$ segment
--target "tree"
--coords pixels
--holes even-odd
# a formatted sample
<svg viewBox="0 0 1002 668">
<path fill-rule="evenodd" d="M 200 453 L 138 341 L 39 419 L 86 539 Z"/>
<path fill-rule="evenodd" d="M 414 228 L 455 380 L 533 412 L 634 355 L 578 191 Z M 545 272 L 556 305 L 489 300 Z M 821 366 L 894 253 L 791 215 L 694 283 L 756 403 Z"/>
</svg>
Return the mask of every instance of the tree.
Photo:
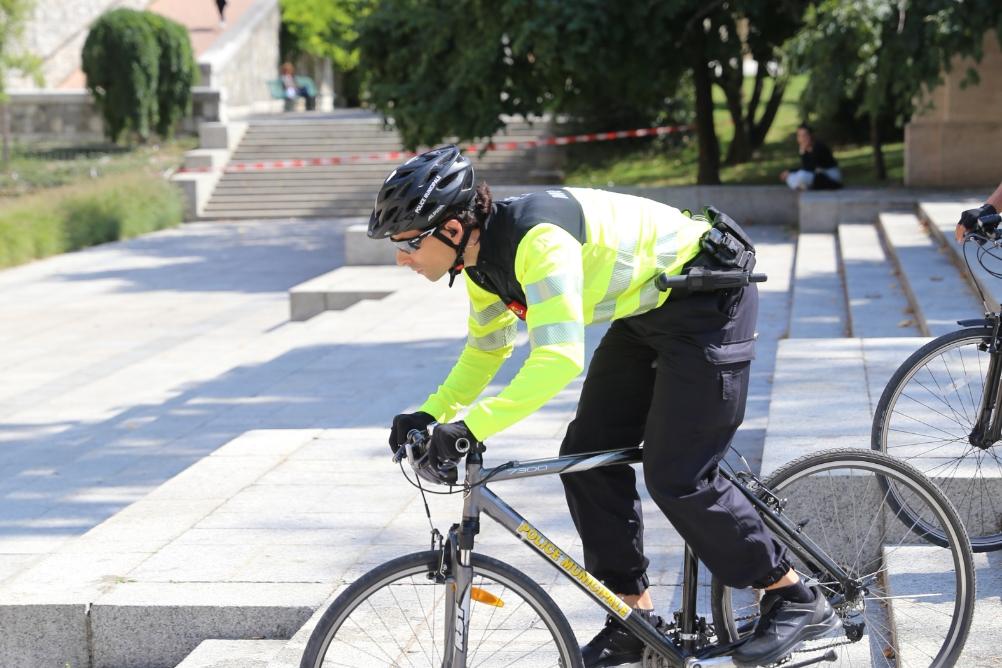
<svg viewBox="0 0 1002 668">
<path fill-rule="evenodd" d="M 115 142 L 126 132 L 134 133 L 143 141 L 147 140 L 152 129 L 162 136 L 168 136 L 176 122 L 190 110 L 192 96 L 191 89 L 196 80 L 197 70 L 187 30 L 179 24 L 154 13 L 121 8 L 107 12 L 99 17 L 92 26 L 83 47 L 82 62 L 87 84 L 103 117 L 107 136 Z"/>
<path fill-rule="evenodd" d="M 980 62 L 985 31 L 995 27 L 1002 44 L 1002 5 L 996 0 L 967 0 L 963 2 L 942 2 L 938 0 L 853 0 L 820 0 L 807 12 L 805 28 L 793 42 L 794 62 L 808 74 L 808 83 L 801 100 L 804 111 L 823 118 L 833 116 L 845 99 L 859 99 L 857 115 L 868 120 L 877 178 L 886 179 L 880 127 L 889 119 L 899 128 L 925 106 L 922 93 L 943 82 L 943 73 L 950 70 L 953 56 L 968 56 Z M 966 82 L 977 82 L 976 71 L 968 69 Z"/>
<path fill-rule="evenodd" d="M 15 51 L 23 34 L 27 18 L 33 6 L 33 0 L 0 0 L 0 124 L 2 135 L 2 165 L 5 170 L 9 164 L 10 150 L 10 132 L 8 110 L 9 97 L 6 92 L 6 80 L 8 73 L 16 71 L 33 77 L 37 86 L 42 86 L 41 61 L 36 56 Z"/>
<path fill-rule="evenodd" d="M 199 73 L 195 60 L 190 38 L 187 29 L 181 24 L 156 14 L 147 12 L 146 16 L 154 28 L 159 54 L 156 92 L 158 116 L 155 125 L 156 133 L 162 137 L 169 137 L 177 123 L 191 111 L 193 97 L 192 88 L 198 81 Z"/>
<path fill-rule="evenodd" d="M 359 52 L 357 47 L 358 25 L 372 10 L 377 0 L 281 0 L 283 36 L 290 35 L 294 43 L 293 51 L 304 52 L 319 58 L 329 58 L 337 70 L 344 75 L 349 75 L 357 69 L 359 62 Z M 337 95 L 345 95 L 344 91 L 338 90 Z"/>
<path fill-rule="evenodd" d="M 741 57 L 748 48 L 766 62 L 797 25 L 803 1 L 730 0 L 708 3 L 697 0 L 638 0 L 628 3 L 594 2 L 573 3 L 514 0 L 490 3 L 483 0 L 384 0 L 359 26 L 360 53 L 373 105 L 394 119 L 407 145 L 433 144 L 450 135 L 466 140 L 490 137 L 502 127 L 501 114 L 560 113 L 588 121 L 598 129 L 625 122 L 648 122 L 662 115 L 680 95 L 680 87 L 692 81 L 700 159 L 698 182 L 719 183 L 720 148 L 713 122 L 712 85 L 726 86 L 738 123 L 736 156 L 744 160 L 770 126 L 783 89 L 775 86 L 765 112 L 759 113 L 762 85 L 745 110 L 741 96 Z M 750 30 L 747 45 L 738 37 L 737 23 L 754 18 L 766 26 Z M 790 16 L 782 21 L 770 18 L 769 8 L 781 7 Z M 763 67 L 761 81 L 774 75 Z"/>
</svg>

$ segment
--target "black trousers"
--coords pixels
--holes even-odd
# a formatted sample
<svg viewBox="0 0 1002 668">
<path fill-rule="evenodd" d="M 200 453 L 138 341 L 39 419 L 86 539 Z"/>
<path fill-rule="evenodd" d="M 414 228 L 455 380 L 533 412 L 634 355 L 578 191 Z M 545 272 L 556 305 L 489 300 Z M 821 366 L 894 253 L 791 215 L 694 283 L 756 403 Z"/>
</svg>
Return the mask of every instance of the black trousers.
<svg viewBox="0 0 1002 668">
<path fill-rule="evenodd" d="M 746 497 L 717 473 L 717 467 L 744 415 L 758 306 L 757 289 L 753 284 L 745 289 L 670 297 L 659 309 L 614 322 L 598 346 L 588 369 L 577 411 L 561 446 L 561 455 L 643 445 L 645 483 L 654 501 L 709 569 L 728 586 L 765 586 L 778 580 L 789 568 L 783 548 L 768 531 Z M 573 521 L 583 541 L 585 568 L 619 594 L 639 594 L 648 587 L 647 561 L 643 549 L 643 522 L 634 469 L 627 464 L 562 475 L 562 480 Z"/>
</svg>

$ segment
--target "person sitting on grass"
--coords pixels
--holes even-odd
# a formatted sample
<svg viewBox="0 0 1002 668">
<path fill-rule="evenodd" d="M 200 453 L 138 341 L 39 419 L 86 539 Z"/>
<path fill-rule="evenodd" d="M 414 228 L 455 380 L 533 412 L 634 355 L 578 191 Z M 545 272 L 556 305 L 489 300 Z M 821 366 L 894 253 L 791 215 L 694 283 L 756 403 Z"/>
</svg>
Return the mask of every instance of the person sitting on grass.
<svg viewBox="0 0 1002 668">
<path fill-rule="evenodd" d="M 780 175 L 780 179 L 785 182 L 792 190 L 830 190 L 842 188 L 842 176 L 838 164 L 829 147 L 823 143 L 815 139 L 813 129 L 806 124 L 801 124 L 796 131 L 796 135 L 801 163 L 799 167 L 792 170 L 784 170 Z"/>
</svg>

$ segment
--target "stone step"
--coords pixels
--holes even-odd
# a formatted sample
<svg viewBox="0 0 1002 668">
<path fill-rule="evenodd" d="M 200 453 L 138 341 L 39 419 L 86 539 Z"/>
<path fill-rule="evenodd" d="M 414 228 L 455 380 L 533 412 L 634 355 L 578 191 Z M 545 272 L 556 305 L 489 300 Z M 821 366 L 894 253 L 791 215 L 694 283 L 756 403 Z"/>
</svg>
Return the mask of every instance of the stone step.
<svg viewBox="0 0 1002 668">
<path fill-rule="evenodd" d="M 339 268 L 293 287 L 289 291 L 291 320 L 298 321 L 307 320 L 325 311 L 343 310 L 362 300 L 371 299 L 381 299 L 393 293 L 402 282 L 412 278 L 410 270 L 403 267 L 365 267 L 349 266 Z M 388 243 L 382 245 L 393 248 Z"/>
<path fill-rule="evenodd" d="M 839 271 L 837 241 L 834 234 L 820 232 L 816 233 L 801 233 L 798 238 L 789 333 L 789 338 L 830 338 L 844 336 L 847 332 L 848 319 L 845 304 L 845 292 Z"/>
<path fill-rule="evenodd" d="M 912 644 L 899 644 L 899 665 L 924 665 L 929 660 L 922 653 L 921 640 L 924 636 L 924 625 L 932 617 L 933 621 L 941 618 L 938 611 L 907 597 L 907 593 L 915 591 L 917 586 L 928 593 L 952 589 L 952 564 L 943 563 L 944 550 L 920 546 L 900 546 L 885 559 L 889 574 L 889 589 L 892 595 L 891 610 L 897 635 L 912 639 Z M 1002 604 L 998 595 L 1002 590 L 1002 581 L 995 556 L 987 553 L 974 554 L 977 589 L 974 617 L 966 643 L 956 665 L 987 668 L 1002 665 L 1002 651 L 997 639 L 1002 636 Z"/>
<path fill-rule="evenodd" d="M 911 313 L 911 309 L 882 247 L 877 230 L 872 223 L 845 223 L 838 226 L 839 248 L 846 291 L 848 299 L 849 329 L 850 336 L 862 338 L 879 337 L 897 337 L 921 334 Z"/>
<path fill-rule="evenodd" d="M 905 293 L 912 305 L 919 330 L 923 335 L 936 336 L 957 330 L 957 320 L 980 317 L 983 313 L 983 307 L 948 255 L 949 251 L 930 237 L 914 213 L 883 213 L 878 216 L 878 227 Z"/>
<path fill-rule="evenodd" d="M 969 282 L 976 293 L 978 286 L 983 291 L 991 309 L 998 310 L 1002 299 L 1002 280 L 992 275 L 979 263 L 976 248 L 972 241 L 965 246 L 956 242 L 954 234 L 955 227 L 963 210 L 980 206 L 981 200 L 938 201 L 919 202 L 919 217 L 925 224 L 934 238 L 938 239 L 943 246 L 948 248 L 962 276 Z M 987 268 L 998 273 L 1002 272 L 1002 261 L 986 256 L 982 256 Z M 1002 256 L 996 249 L 993 255 Z M 968 258 L 970 266 L 968 270 Z"/>
<path fill-rule="evenodd" d="M 266 668 L 288 642 L 281 640 L 231 640 L 209 639 L 199 644 L 197 648 L 175 667 L 177 668 Z"/>
<path fill-rule="evenodd" d="M 899 365 L 928 339 L 920 337 L 878 338 L 786 339 L 779 342 L 771 395 L 763 456 L 762 473 L 768 475 L 786 462 L 803 455 L 834 447 L 870 447 L 870 434 L 873 411 L 886 383 Z"/>
</svg>

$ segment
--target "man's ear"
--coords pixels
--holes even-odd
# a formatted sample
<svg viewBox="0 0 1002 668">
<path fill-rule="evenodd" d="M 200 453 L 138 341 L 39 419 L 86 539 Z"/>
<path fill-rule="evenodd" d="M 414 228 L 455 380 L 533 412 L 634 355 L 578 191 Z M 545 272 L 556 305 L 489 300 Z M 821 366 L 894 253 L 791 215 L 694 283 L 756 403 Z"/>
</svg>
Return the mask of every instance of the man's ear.
<svg viewBox="0 0 1002 668">
<path fill-rule="evenodd" d="M 463 233 L 463 229 L 462 225 L 458 219 L 453 218 L 453 219 L 447 221 L 442 227 L 443 230 L 450 239 L 457 242 L 462 238 Z"/>
</svg>

